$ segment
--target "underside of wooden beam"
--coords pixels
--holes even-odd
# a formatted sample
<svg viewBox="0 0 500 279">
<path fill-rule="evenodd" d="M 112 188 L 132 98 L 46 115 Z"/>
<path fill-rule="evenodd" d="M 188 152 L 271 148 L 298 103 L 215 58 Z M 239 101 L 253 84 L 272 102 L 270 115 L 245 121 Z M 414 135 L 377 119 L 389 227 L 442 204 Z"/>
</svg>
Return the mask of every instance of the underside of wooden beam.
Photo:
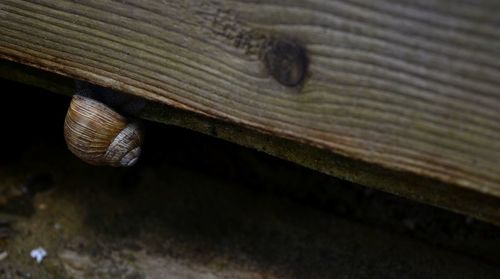
<svg viewBox="0 0 500 279">
<path fill-rule="evenodd" d="M 500 6 L 496 0 L 468 1 L 437 0 L 433 1 L 352 0 L 284 1 L 177 0 L 113 1 L 5 0 L 0 3 L 0 57 L 146 98 L 162 104 L 144 117 L 191 128 L 262 150 L 316 169 L 366 185 L 467 212 L 484 219 L 499 220 L 500 210 L 495 197 L 500 197 L 500 33 Z M 462 199 L 476 201 L 469 203 L 456 201 Z"/>
<path fill-rule="evenodd" d="M 494 196 L 470 190 L 405 172 L 396 171 L 343 156 L 334 154 L 326 150 L 252 130 L 238 125 L 178 109 L 155 102 L 149 102 L 139 117 L 148 120 L 186 128 L 261 151 L 266 153 L 330 175 L 373 188 L 471 216 L 500 226 L 499 199 Z M 8 61 L 0 60 L 0 77 L 10 80 L 42 88 L 55 93 L 71 96 L 74 92 L 74 80 L 66 77 Z"/>
</svg>

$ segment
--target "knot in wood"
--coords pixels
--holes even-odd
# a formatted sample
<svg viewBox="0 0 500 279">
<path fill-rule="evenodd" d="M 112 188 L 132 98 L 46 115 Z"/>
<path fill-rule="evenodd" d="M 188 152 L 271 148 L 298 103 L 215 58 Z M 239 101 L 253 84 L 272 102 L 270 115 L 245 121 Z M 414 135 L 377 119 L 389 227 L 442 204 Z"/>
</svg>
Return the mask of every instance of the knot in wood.
<svg viewBox="0 0 500 279">
<path fill-rule="evenodd" d="M 280 83 L 287 86 L 295 86 L 301 83 L 304 78 L 308 65 L 308 61 L 305 49 L 301 46 L 291 41 L 285 40 L 273 40 L 267 43 L 264 55 L 264 62 L 270 74 Z"/>
</svg>

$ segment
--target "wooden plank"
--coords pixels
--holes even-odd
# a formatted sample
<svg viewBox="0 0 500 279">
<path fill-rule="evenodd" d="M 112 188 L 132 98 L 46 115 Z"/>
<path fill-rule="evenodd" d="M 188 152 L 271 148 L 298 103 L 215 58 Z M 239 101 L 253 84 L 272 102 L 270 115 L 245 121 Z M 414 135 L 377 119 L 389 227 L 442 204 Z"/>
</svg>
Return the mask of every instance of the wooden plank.
<svg viewBox="0 0 500 279">
<path fill-rule="evenodd" d="M 141 96 L 178 108 L 221 119 L 353 159 L 442 181 L 500 197 L 500 18 L 498 1 L 390 1 L 386 0 L 364 1 L 231 1 L 227 0 L 211 1 L 102 1 L 98 0 L 72 1 L 39 0 L 35 1 L 3 0 L 0 5 L 0 57 L 28 64 Z M 269 55 L 280 42 L 293 42 L 306 52 L 308 64 L 301 68 L 297 56 L 290 53 L 292 77 Z M 294 86 L 284 85 L 288 78 L 300 77 L 301 69 L 305 74 L 304 80 Z"/>
<path fill-rule="evenodd" d="M 188 111 L 179 109 L 153 102 L 148 102 L 142 112 L 137 116 L 144 119 L 186 128 L 261 151 L 269 154 L 336 177 L 394 194 L 471 216 L 500 226 L 499 198 L 488 194 L 475 191 L 408 173 L 396 171 L 336 154 L 324 149 L 263 133 L 236 124 L 218 120 Z M 42 88 L 56 93 L 71 96 L 74 91 L 74 80 L 66 77 L 4 60 L 0 60 L 0 77 L 10 80 Z"/>
</svg>

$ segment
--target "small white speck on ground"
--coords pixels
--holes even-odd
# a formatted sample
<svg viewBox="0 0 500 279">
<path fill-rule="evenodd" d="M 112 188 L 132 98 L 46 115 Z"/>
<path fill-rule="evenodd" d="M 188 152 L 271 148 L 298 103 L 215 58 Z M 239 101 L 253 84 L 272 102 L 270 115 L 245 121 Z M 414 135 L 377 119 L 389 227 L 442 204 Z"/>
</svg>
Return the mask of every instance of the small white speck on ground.
<svg viewBox="0 0 500 279">
<path fill-rule="evenodd" d="M 37 263 L 39 263 L 40 264 L 47 255 L 47 254 L 46 250 L 41 247 L 37 247 L 39 248 L 33 249 L 30 253 L 31 257 L 35 259 Z"/>
<path fill-rule="evenodd" d="M 2 261 L 8 257 L 8 252 L 6 251 L 1 251 L 0 254 L 0 261 Z"/>
</svg>

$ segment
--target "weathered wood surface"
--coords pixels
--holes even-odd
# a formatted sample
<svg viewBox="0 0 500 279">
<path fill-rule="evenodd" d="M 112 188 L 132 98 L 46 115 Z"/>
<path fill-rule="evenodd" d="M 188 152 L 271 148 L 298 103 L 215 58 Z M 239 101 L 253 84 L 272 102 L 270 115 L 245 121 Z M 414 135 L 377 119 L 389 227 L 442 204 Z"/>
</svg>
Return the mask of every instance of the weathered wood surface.
<svg viewBox="0 0 500 279">
<path fill-rule="evenodd" d="M 355 1 L 183 1 L 107 1 L 95 0 L 77 1 L 43 0 L 35 1 L 1 0 L 0 5 L 0 57 L 20 62 L 138 95 L 180 108 L 225 120 L 391 169 L 409 172 L 500 197 L 500 4 L 496 1 Z M 266 43 L 274 38 L 292 40 L 302 45 L 307 52 L 309 63 L 305 80 L 298 86 L 285 86 L 276 81 L 266 68 L 263 58 Z"/>
<path fill-rule="evenodd" d="M 340 178 L 380 190 L 471 216 L 500 226 L 500 214 L 498 197 L 487 194 L 430 179 L 414 174 L 397 171 L 336 154 L 324 149 L 263 133 L 226 121 L 222 121 L 192 112 L 149 101 L 143 111 L 137 116 L 143 119 L 186 128 L 261 151 L 280 158 L 285 159 L 318 171 Z M 74 93 L 74 80 L 60 75 L 0 59 L 0 77 L 10 80 L 37 87 L 60 94 L 70 96 Z M 304 185 L 304 189 L 310 185 Z"/>
</svg>

